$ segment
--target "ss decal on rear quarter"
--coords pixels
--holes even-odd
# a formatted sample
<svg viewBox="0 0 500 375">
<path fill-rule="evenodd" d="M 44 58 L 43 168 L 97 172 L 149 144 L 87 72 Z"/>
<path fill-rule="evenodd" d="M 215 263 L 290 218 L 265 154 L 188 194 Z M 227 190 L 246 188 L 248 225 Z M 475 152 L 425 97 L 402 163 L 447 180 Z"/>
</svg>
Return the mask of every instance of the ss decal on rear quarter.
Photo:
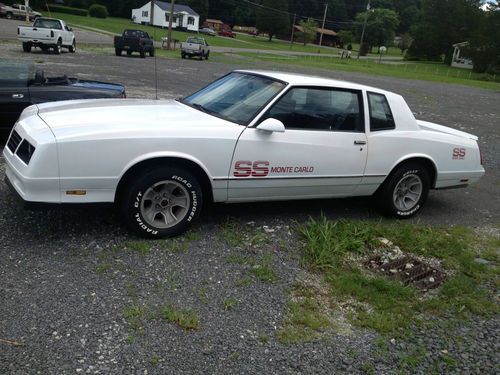
<svg viewBox="0 0 500 375">
<path fill-rule="evenodd" d="M 463 160 L 465 157 L 466 153 L 466 149 L 464 148 L 455 148 L 453 149 L 452 158 L 454 160 Z"/>
</svg>

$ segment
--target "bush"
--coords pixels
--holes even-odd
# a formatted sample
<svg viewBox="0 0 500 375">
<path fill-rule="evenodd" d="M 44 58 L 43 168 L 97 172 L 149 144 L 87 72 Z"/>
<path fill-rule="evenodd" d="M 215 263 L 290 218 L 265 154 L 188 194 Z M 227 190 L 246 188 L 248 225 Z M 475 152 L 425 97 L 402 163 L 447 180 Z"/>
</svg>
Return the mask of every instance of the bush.
<svg viewBox="0 0 500 375">
<path fill-rule="evenodd" d="M 68 7 L 64 6 L 54 5 L 50 4 L 49 7 L 50 11 L 53 12 L 63 13 L 76 15 L 81 16 L 85 16 L 85 17 L 89 15 L 88 11 L 84 9 Z"/>
<path fill-rule="evenodd" d="M 91 17 L 100 18 L 107 18 L 109 14 L 107 9 L 105 6 L 97 4 L 95 4 L 89 7 L 89 13 Z"/>
</svg>

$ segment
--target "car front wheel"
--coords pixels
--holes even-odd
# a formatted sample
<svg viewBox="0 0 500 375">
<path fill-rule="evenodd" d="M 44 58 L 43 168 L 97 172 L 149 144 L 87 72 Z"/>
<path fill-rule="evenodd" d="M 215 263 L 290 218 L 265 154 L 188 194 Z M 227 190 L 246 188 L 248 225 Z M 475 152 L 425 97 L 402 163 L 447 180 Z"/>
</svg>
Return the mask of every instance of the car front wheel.
<svg viewBox="0 0 500 375">
<path fill-rule="evenodd" d="M 62 43 L 61 39 L 58 39 L 57 43 L 54 47 L 53 49 L 55 54 L 59 55 L 60 53 L 61 55 L 62 49 Z"/>
<path fill-rule="evenodd" d="M 199 183 L 191 173 L 182 169 L 174 168 L 159 168 L 141 174 L 125 193 L 121 202 L 121 209 L 127 224 L 135 233 L 142 237 L 149 238 L 162 238 L 176 236 L 186 231 L 200 213 L 202 205 L 202 192 Z"/>
<path fill-rule="evenodd" d="M 22 43 L 23 51 L 28 53 L 31 52 L 32 47 L 31 43 L 24 42 Z"/>
<path fill-rule="evenodd" d="M 70 45 L 68 49 L 70 53 L 75 53 L 76 51 L 76 42 L 74 39 L 71 46 Z"/>
<path fill-rule="evenodd" d="M 406 163 L 396 168 L 389 176 L 382 186 L 377 194 L 377 202 L 381 211 L 387 215 L 403 219 L 408 218 L 416 214 L 424 204 L 427 198 L 430 186 L 430 179 L 428 171 L 419 163 Z"/>
</svg>

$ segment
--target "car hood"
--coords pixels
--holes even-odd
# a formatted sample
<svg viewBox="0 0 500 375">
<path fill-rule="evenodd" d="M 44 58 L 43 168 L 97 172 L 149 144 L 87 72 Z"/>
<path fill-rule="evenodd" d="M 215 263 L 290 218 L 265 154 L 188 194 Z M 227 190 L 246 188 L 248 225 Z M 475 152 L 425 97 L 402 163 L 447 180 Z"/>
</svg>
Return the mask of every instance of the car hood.
<svg viewBox="0 0 500 375">
<path fill-rule="evenodd" d="M 156 137 L 169 135 L 176 136 L 203 136 L 203 132 L 214 132 L 213 128 L 230 126 L 238 127 L 241 126 L 202 112 L 174 100 L 146 100 L 124 99 L 100 99 L 96 100 L 78 100 L 46 103 L 37 105 L 38 109 L 38 115 L 50 128 L 57 140 L 72 139 L 86 139 L 137 138 Z"/>
</svg>

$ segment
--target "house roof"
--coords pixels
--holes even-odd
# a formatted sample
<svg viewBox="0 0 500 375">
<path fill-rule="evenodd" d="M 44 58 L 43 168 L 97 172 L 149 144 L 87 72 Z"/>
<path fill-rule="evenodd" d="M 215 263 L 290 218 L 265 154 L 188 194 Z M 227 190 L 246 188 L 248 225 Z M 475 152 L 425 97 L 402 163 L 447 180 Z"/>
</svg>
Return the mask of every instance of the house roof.
<svg viewBox="0 0 500 375">
<path fill-rule="evenodd" d="M 216 19 L 206 19 L 206 21 L 204 22 L 208 23 L 219 24 L 223 24 L 223 21 Z"/>
<path fill-rule="evenodd" d="M 324 35 L 328 35 L 335 36 L 338 34 L 333 30 L 327 29 L 317 28 L 317 33 L 323 33 Z M 302 27 L 298 25 L 294 25 L 294 28 L 300 32 L 303 32 L 303 28 Z"/>
<path fill-rule="evenodd" d="M 186 12 L 187 13 L 191 15 L 198 16 L 200 15 L 193 10 L 193 9 L 186 5 L 174 4 L 174 13 Z M 155 1 L 155 4 L 161 8 L 162 10 L 167 11 L 169 12 L 171 8 L 171 3 L 159 1 Z"/>
</svg>

